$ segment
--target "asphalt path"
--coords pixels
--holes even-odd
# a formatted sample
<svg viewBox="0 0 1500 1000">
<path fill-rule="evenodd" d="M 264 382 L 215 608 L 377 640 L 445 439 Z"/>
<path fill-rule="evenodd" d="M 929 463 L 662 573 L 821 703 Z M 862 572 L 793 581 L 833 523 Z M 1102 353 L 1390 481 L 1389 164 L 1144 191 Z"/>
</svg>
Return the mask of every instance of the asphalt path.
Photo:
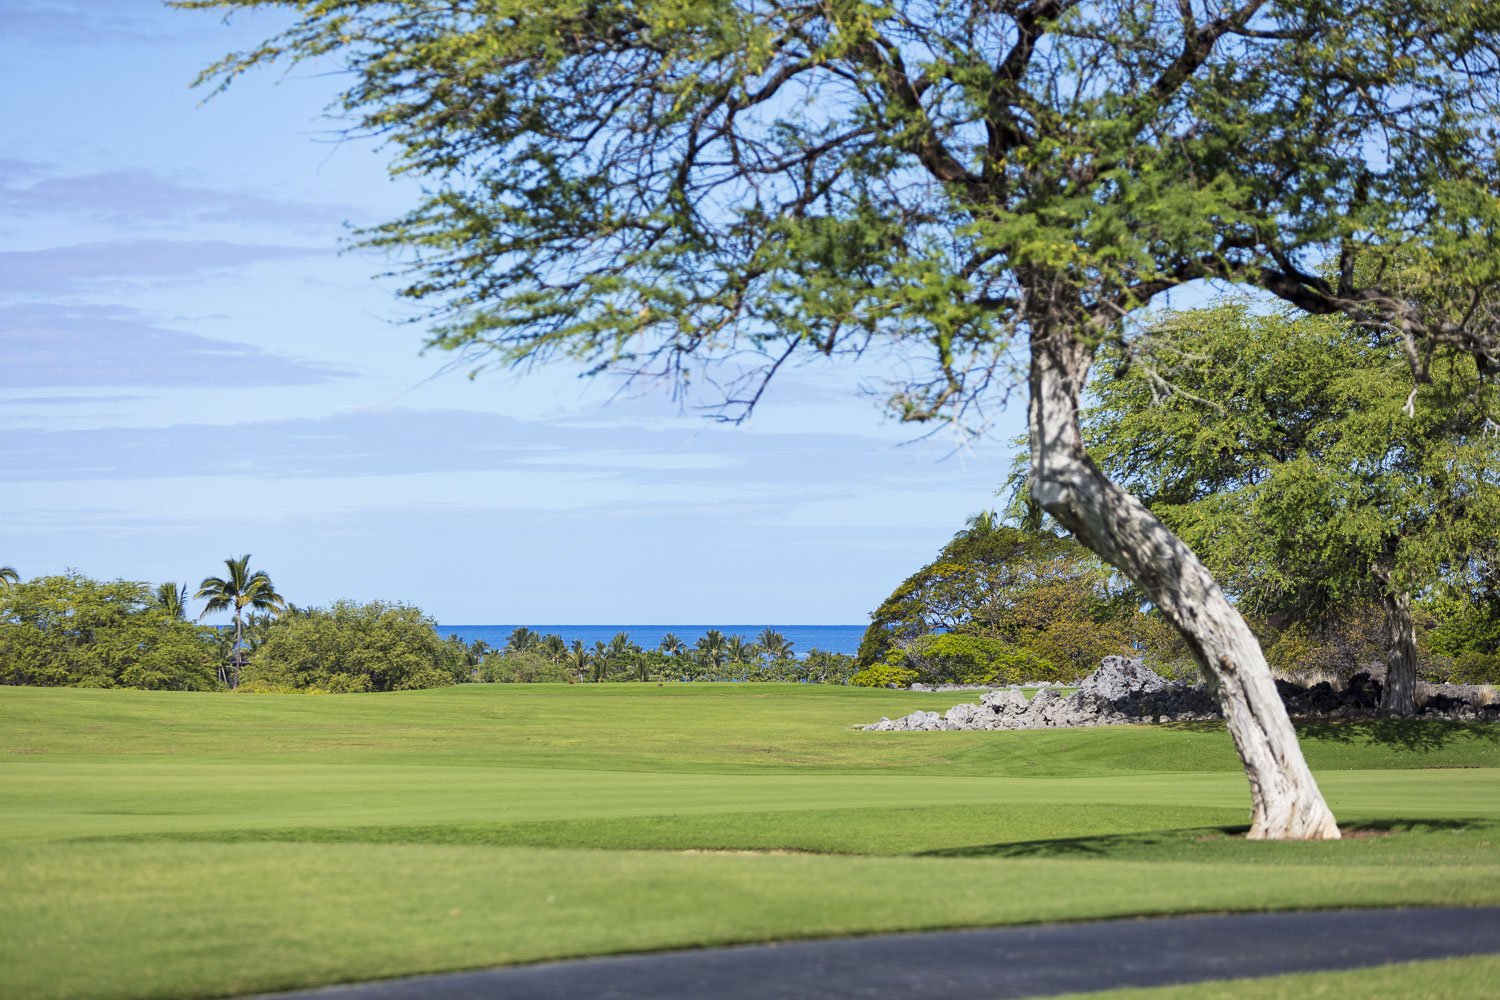
<svg viewBox="0 0 1500 1000">
<path fill-rule="evenodd" d="M 1329 911 L 1150 918 L 809 941 L 599 958 L 361 983 L 274 995 L 280 1000 L 773 1000 L 975 1000 L 1047 996 L 1122 987 L 1147 987 L 1243 977 L 1347 969 L 1416 960 L 1500 953 L 1500 908 Z"/>
</svg>

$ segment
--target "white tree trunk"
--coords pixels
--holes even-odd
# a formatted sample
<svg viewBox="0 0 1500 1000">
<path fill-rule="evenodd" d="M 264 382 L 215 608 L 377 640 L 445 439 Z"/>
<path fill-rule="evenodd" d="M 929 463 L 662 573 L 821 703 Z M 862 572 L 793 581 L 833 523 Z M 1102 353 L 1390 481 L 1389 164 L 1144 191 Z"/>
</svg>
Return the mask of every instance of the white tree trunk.
<svg viewBox="0 0 1500 1000">
<path fill-rule="evenodd" d="M 1077 407 L 1093 351 L 1067 329 L 1045 332 L 1034 326 L 1031 348 L 1029 436 L 1032 463 L 1030 486 L 1032 497 L 1087 546 L 1130 578 L 1183 636 L 1219 702 L 1250 783 L 1252 801 L 1250 839 L 1338 839 L 1340 831 L 1309 770 L 1259 644 L 1198 557 L 1136 498 L 1109 480 L 1085 454 Z"/>
<path fill-rule="evenodd" d="M 1393 595 L 1387 594 L 1382 599 L 1385 614 L 1387 663 L 1388 667 L 1383 689 L 1381 708 L 1395 716 L 1409 717 L 1415 714 L 1415 699 L 1417 654 L 1415 628 L 1411 613 L 1410 596 L 1406 594 Z"/>
</svg>

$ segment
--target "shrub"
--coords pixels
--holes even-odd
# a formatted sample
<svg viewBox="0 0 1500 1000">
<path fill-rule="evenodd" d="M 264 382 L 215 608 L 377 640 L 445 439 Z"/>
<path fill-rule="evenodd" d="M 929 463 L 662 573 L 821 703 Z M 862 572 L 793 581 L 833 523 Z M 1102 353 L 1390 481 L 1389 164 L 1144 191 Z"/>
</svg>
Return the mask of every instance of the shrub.
<svg viewBox="0 0 1500 1000">
<path fill-rule="evenodd" d="M 159 690 L 206 690 L 218 687 L 214 666 L 215 648 L 212 631 L 185 621 L 156 606 L 150 584 L 121 580 L 106 582 L 71 573 L 15 584 L 0 593 L 0 681 L 6 684 L 90 687 L 128 687 Z"/>
<path fill-rule="evenodd" d="M 554 663 L 545 656 L 536 652 L 522 652 L 510 651 L 503 654 L 493 654 L 485 657 L 479 668 L 479 680 L 488 683 L 515 683 L 564 682 L 573 678 L 573 671 L 564 663 Z"/>
<path fill-rule="evenodd" d="M 337 601 L 330 608 L 302 610 L 283 616 L 266 627 L 264 637 L 245 667 L 241 684 L 255 684 L 250 690 L 317 690 L 335 693 L 403 690 L 444 686 L 468 680 L 469 668 L 462 645 L 439 639 L 432 619 L 413 606 L 398 603 Z"/>
<path fill-rule="evenodd" d="M 880 663 L 865 668 L 852 675 L 850 682 L 856 686 L 875 688 L 907 688 L 920 677 L 917 671 L 886 663 Z"/>
</svg>

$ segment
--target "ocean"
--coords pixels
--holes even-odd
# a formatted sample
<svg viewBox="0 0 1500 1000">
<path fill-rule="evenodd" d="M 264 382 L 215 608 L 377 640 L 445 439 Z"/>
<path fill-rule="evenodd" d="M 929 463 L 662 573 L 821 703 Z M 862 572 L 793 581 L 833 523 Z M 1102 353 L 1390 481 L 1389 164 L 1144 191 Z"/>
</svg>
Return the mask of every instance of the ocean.
<svg viewBox="0 0 1500 1000">
<path fill-rule="evenodd" d="M 726 636 L 739 635 L 752 642 L 767 625 L 526 625 L 539 634 L 558 633 L 570 645 L 576 638 L 591 648 L 596 641 L 607 643 L 619 632 L 626 632 L 633 642 L 646 649 L 655 649 L 666 633 L 673 633 L 690 647 L 710 629 L 717 629 Z M 793 651 L 800 657 L 815 648 L 829 652 L 855 655 L 866 625 L 770 625 L 793 644 Z M 494 648 L 503 648 L 517 624 L 497 625 L 439 625 L 436 630 L 442 636 L 456 635 L 467 644 L 481 638 Z"/>
</svg>

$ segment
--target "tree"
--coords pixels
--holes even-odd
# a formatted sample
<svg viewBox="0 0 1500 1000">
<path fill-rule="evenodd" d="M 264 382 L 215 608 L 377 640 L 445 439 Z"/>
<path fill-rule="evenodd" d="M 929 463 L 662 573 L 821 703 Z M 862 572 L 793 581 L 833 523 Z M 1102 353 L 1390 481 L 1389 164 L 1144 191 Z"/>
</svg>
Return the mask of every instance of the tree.
<svg viewBox="0 0 1500 1000">
<path fill-rule="evenodd" d="M 19 575 L 16 568 L 6 565 L 0 566 L 0 591 L 4 591 L 15 584 L 19 582 Z"/>
<path fill-rule="evenodd" d="M 195 9 L 283 8 L 296 15 L 284 33 L 207 69 L 202 79 L 227 83 L 250 68 L 279 60 L 338 59 L 348 75 L 339 110 L 394 148 L 393 170 L 422 178 L 427 196 L 411 213 L 364 234 L 364 245 L 393 252 L 411 268 L 404 294 L 429 306 L 433 344 L 510 366 L 564 357 L 597 370 L 686 379 L 694 366 L 728 358 L 726 416 L 754 405 L 767 378 L 797 356 L 886 349 L 910 364 L 888 398 L 902 419 L 979 419 L 993 392 L 1012 383 L 1012 346 L 1025 343 L 1032 497 L 1068 531 L 1127 576 L 1180 633 L 1219 699 L 1251 785 L 1251 837 L 1326 838 L 1339 832 L 1302 755 L 1254 635 L 1200 560 L 1157 518 L 1088 459 L 1078 418 L 1081 392 L 1100 344 L 1130 338 L 1141 311 L 1160 295 L 1201 278 L 1255 286 L 1313 313 L 1340 313 L 1400 336 L 1419 385 L 1436 356 L 1468 351 L 1487 369 L 1500 357 L 1500 196 L 1492 127 L 1500 101 L 1500 24 L 1493 5 L 1411 0 L 1185 0 L 1173 5 L 1117 0 L 828 0 L 622 0 L 618 3 L 459 0 L 445 5 L 347 0 L 178 0 Z M 1443 275 L 1445 294 L 1432 296 L 1426 275 Z"/>
<path fill-rule="evenodd" d="M 581 640 L 575 639 L 571 645 L 567 663 L 575 673 L 578 680 L 582 681 L 588 675 L 593 659 Z"/>
<path fill-rule="evenodd" d="M 534 652 L 539 648 L 542 638 L 540 634 L 526 627 L 522 626 L 513 630 L 507 641 L 506 648 L 507 652 Z"/>
<path fill-rule="evenodd" d="M 213 644 L 208 631 L 167 612 L 154 599 L 148 584 L 131 581 L 99 581 L 73 573 L 16 583 L 0 593 L 0 684 L 125 687 L 159 690 L 209 690 L 214 687 Z"/>
<path fill-rule="evenodd" d="M 398 603 L 338 601 L 328 608 L 313 608 L 296 615 L 283 616 L 270 624 L 243 671 L 246 690 L 310 690 L 340 693 L 408 690 L 452 685 L 468 680 L 469 670 L 465 646 L 438 638 L 435 621 L 413 606 Z"/>
<path fill-rule="evenodd" d="M 562 663 L 566 658 L 568 650 L 566 644 L 561 635 L 554 633 L 549 633 L 541 641 L 538 647 L 539 651 L 554 665 Z"/>
<path fill-rule="evenodd" d="M 709 628 L 696 642 L 694 648 L 699 665 L 711 679 L 718 677 L 726 662 L 728 651 L 728 641 L 721 631 Z"/>
<path fill-rule="evenodd" d="M 181 584 L 167 582 L 159 585 L 154 592 L 155 604 L 173 618 L 186 618 L 187 585 L 185 582 Z"/>
<path fill-rule="evenodd" d="M 933 560 L 904 580 L 872 614 L 856 658 L 863 670 L 888 660 L 891 667 L 914 670 L 917 679 L 928 683 L 1072 679 L 1090 673 L 1104 655 L 1128 653 L 1153 631 L 1139 610 L 1139 599 L 1120 583 L 1093 554 L 1076 541 L 1041 530 L 1031 531 L 1007 524 L 991 511 L 970 518 Z"/>
<path fill-rule="evenodd" d="M 658 650 L 675 658 L 683 655 L 687 649 L 686 645 L 675 633 L 667 632 L 659 642 Z"/>
<path fill-rule="evenodd" d="M 794 655 L 794 644 L 785 638 L 785 636 L 770 627 L 765 627 L 755 640 L 756 644 L 773 663 L 792 659 Z"/>
<path fill-rule="evenodd" d="M 227 675 L 221 665 L 220 680 L 232 689 L 237 687 L 245 653 L 243 646 L 246 609 L 270 613 L 282 610 L 286 602 L 275 590 L 272 581 L 264 571 L 249 572 L 250 554 L 225 560 L 227 577 L 206 577 L 194 597 L 207 599 L 207 603 L 200 616 L 200 620 L 212 613 L 228 610 L 232 613 L 233 627 L 230 657 L 231 670 Z"/>
<path fill-rule="evenodd" d="M 1092 455 L 1204 557 L 1213 570 L 1252 610 L 1286 624 L 1333 622 L 1360 604 L 1376 601 L 1384 611 L 1387 672 L 1382 708 L 1405 717 L 1414 714 L 1418 640 L 1411 610 L 1416 596 L 1434 591 L 1492 543 L 1500 520 L 1500 437 L 1493 432 L 1500 409 L 1470 357 L 1451 357 L 1430 367 L 1430 383 L 1413 399 L 1405 358 L 1397 339 L 1363 330 L 1343 318 L 1286 312 L 1256 314 L 1242 301 L 1166 317 L 1136 342 L 1128 365 L 1100 367 L 1084 424 Z"/>
</svg>

